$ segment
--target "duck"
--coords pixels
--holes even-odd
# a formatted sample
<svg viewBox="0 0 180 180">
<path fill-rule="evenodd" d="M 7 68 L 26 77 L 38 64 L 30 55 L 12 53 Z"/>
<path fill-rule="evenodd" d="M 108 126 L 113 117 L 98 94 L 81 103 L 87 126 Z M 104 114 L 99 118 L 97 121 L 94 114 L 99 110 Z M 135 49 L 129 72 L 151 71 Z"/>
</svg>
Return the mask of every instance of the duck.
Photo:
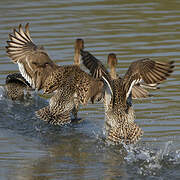
<svg viewBox="0 0 180 180">
<path fill-rule="evenodd" d="M 159 83 L 151 84 L 145 84 L 141 82 L 136 84 L 132 87 L 132 99 L 139 99 L 152 97 L 153 95 L 149 93 L 146 89 L 154 89 L 152 90 L 160 89 L 160 87 L 158 87 Z M 110 53 L 108 54 L 107 63 L 110 70 L 110 73 L 109 71 L 112 80 L 117 79 L 121 79 L 121 77 L 117 75 L 116 70 L 117 64 L 118 62 L 117 57 L 115 53 Z"/>
<path fill-rule="evenodd" d="M 48 54 L 45 50 L 43 46 L 36 45 L 33 41 L 30 35 L 29 27 L 29 23 L 27 23 L 24 31 L 21 23 L 18 30 L 14 29 L 12 34 L 9 34 L 9 39 L 6 47 L 8 56 L 10 57 L 12 61 L 18 65 L 20 73 L 26 80 L 30 85 L 33 88 L 37 91 L 42 90 L 44 94 L 53 94 L 49 101 L 49 105 L 36 111 L 35 113 L 37 117 L 51 124 L 56 125 L 65 125 L 71 122 L 70 112 L 71 113 L 74 107 L 78 107 L 79 104 L 86 105 L 90 99 L 100 92 L 101 92 L 106 82 L 102 79 L 94 79 L 91 75 L 84 71 L 80 68 L 79 64 L 74 63 L 73 65 L 58 65 L 50 58 Z"/>
<path fill-rule="evenodd" d="M 80 50 L 83 49 L 84 49 L 84 40 L 82 38 L 78 38 L 75 40 L 74 49 L 74 63 L 75 65 L 79 65 L 80 67 L 81 61 Z"/>
<path fill-rule="evenodd" d="M 140 59 L 135 61 L 131 63 L 125 75 L 121 78 L 117 78 L 115 74 L 115 70 L 111 70 L 110 74 L 105 67 L 100 60 L 99 60 L 87 51 L 81 50 L 81 54 L 83 63 L 89 70 L 93 77 L 98 78 L 102 76 L 109 80 L 109 86 L 105 86 L 103 100 L 104 100 L 105 118 L 105 133 L 107 142 L 115 144 L 134 144 L 138 142 L 141 138 L 143 134 L 143 130 L 136 124 L 135 119 L 135 112 L 133 107 L 132 98 L 132 90 L 134 86 L 142 82 L 147 85 L 154 87 L 166 80 L 168 76 L 170 76 L 173 71 L 174 65 L 174 61 L 166 62 L 155 61 L 149 58 Z M 114 66 L 117 61 L 114 62 Z M 111 55 L 109 59 L 110 62 Z M 111 87 L 111 89 L 108 88 Z"/>
<path fill-rule="evenodd" d="M 6 96 L 10 99 L 14 101 L 18 100 L 22 101 L 23 100 L 28 99 L 31 97 L 31 93 L 33 90 L 29 83 L 25 80 L 21 74 L 22 73 L 10 73 L 6 78 L 5 88 Z M 80 66 L 80 49 L 83 48 L 84 48 L 84 40 L 80 38 L 79 38 L 75 40 L 74 51 L 74 64 Z M 77 114 L 78 112 L 78 107 L 74 107 L 72 111 L 72 114 L 74 118 L 74 121 L 78 120 Z"/>
<path fill-rule="evenodd" d="M 75 40 L 74 49 L 74 65 L 80 66 L 81 64 L 81 62 L 80 49 L 84 49 L 84 40 L 81 38 L 79 38 Z M 80 122 L 78 121 L 82 119 L 78 118 L 78 115 L 79 103 L 76 103 L 72 110 L 72 114 L 74 118 L 73 120 L 72 118 L 72 122 Z"/>
<path fill-rule="evenodd" d="M 5 93 L 8 98 L 9 99 L 10 99 L 14 101 L 22 101 L 26 99 L 30 99 L 31 98 L 31 94 L 33 90 L 29 84 L 23 77 L 20 73 L 10 73 L 12 74 L 8 74 L 5 81 Z"/>
</svg>

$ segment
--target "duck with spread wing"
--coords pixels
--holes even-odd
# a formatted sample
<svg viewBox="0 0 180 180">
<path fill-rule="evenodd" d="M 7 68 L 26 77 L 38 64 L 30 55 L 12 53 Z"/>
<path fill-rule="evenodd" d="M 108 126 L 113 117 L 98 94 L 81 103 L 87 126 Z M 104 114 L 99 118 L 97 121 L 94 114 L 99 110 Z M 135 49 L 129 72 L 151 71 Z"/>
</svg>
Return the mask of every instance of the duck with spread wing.
<svg viewBox="0 0 180 180">
<path fill-rule="evenodd" d="M 81 50 L 81 54 L 83 63 L 90 71 L 94 78 L 105 78 L 108 82 L 109 86 L 105 86 L 104 91 L 104 96 L 105 118 L 106 136 L 108 140 L 116 144 L 123 143 L 127 144 L 136 143 L 140 138 L 143 134 L 142 130 L 135 122 L 135 113 L 132 104 L 132 94 L 134 88 L 134 98 L 144 97 L 148 97 L 148 93 L 144 88 L 145 87 L 156 88 L 158 84 L 164 81 L 173 71 L 174 66 L 173 61 L 169 62 L 161 62 L 152 60 L 148 58 L 143 59 L 135 61 L 130 65 L 128 70 L 122 78 L 121 77 L 117 78 L 115 75 L 115 69 L 109 73 L 105 67 L 100 61 L 87 51 Z M 109 63 L 110 64 L 114 63 L 115 66 L 116 62 L 116 58 L 115 54 L 111 54 L 108 59 Z M 141 93 L 137 95 L 137 88 L 139 88 Z M 141 90 L 144 89 L 144 94 Z"/>
<path fill-rule="evenodd" d="M 49 102 L 48 106 L 41 109 L 36 112 L 36 115 L 40 118 L 52 124 L 62 125 L 67 124 L 71 122 L 70 113 L 74 110 L 74 106 L 76 110 L 79 104 L 86 105 L 89 99 L 95 96 L 101 92 L 104 86 L 104 81 L 101 79 L 96 79 L 81 69 L 79 65 L 78 61 L 73 65 L 58 66 L 54 61 L 53 62 L 43 47 L 37 45 L 32 41 L 29 30 L 29 24 L 25 25 L 25 32 L 20 24 L 18 30 L 14 29 L 12 34 L 9 35 L 9 41 L 7 41 L 8 46 L 6 47 L 8 56 L 11 58 L 14 63 L 18 64 L 19 70 L 24 79 L 28 82 L 33 89 L 39 90 L 43 89 L 44 93 L 54 93 Z M 75 52 L 80 53 L 80 49 Z M 81 56 L 76 55 L 76 59 Z M 83 46 L 79 45 L 83 48 Z"/>
</svg>

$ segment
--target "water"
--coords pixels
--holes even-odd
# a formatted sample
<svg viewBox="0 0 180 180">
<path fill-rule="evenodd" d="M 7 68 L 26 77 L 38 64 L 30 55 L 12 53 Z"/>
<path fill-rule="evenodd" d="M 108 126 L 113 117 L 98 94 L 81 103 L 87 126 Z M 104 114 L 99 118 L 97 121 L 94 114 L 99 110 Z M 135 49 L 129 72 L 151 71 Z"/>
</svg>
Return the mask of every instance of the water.
<svg viewBox="0 0 180 180">
<path fill-rule="evenodd" d="M 80 109 L 79 115 L 84 121 L 78 124 L 74 124 L 63 128 L 50 125 L 36 118 L 34 112 L 48 103 L 47 100 L 36 96 L 31 100 L 27 102 L 12 102 L 4 97 L 1 90 L 0 93 L 0 180 L 13 179 L 21 180 L 44 179 L 52 180 L 59 179 L 66 180 L 85 179 L 89 180 L 100 179 L 110 180 L 108 179 L 127 179 L 180 179 L 180 113 L 179 109 L 180 105 L 180 93 L 179 89 L 180 73 L 180 4 L 178 0 L 164 1 L 157 0 L 145 1 L 115 1 L 89 0 L 85 1 L 79 0 L 62 1 L 52 0 L 43 1 L 1 0 L 0 5 L 1 18 L 0 29 L 0 85 L 4 84 L 5 78 L 9 73 L 18 71 L 17 65 L 13 64 L 7 56 L 4 48 L 8 39 L 8 34 L 12 32 L 12 28 L 17 27 L 21 22 L 24 26 L 28 21 L 30 24 L 31 36 L 36 44 L 44 45 L 50 56 L 57 64 L 72 64 L 74 51 L 73 49 L 75 38 L 84 38 L 85 42 L 85 47 L 98 58 L 106 63 L 108 53 L 112 52 L 116 53 L 119 61 L 118 66 L 118 74 L 124 74 L 131 62 L 140 58 L 148 57 L 161 60 L 174 60 L 176 66 L 175 71 L 171 77 L 165 83 L 161 84 L 161 89 L 157 91 L 152 92 L 153 97 L 146 100 L 139 100 L 134 102 L 134 107 L 136 111 L 136 122 L 145 132 L 143 137 L 137 145 L 123 148 L 106 144 L 103 138 L 103 129 L 104 119 L 103 106 L 100 102 L 94 105 L 89 105 Z"/>
</svg>

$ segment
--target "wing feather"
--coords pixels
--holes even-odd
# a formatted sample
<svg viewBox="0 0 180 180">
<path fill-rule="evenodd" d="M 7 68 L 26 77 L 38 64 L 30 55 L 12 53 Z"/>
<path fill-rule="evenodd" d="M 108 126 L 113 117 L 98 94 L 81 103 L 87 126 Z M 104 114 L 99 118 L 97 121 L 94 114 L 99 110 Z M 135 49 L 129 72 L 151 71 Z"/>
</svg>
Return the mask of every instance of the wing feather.
<svg viewBox="0 0 180 180">
<path fill-rule="evenodd" d="M 37 88 L 35 76 L 36 71 L 37 72 L 45 72 L 46 70 L 40 67 L 45 67 L 44 64 L 48 63 L 52 66 L 50 67 L 55 67 L 54 63 L 49 57 L 42 46 L 38 46 L 34 44 L 31 38 L 29 30 L 29 26 L 28 22 L 25 26 L 25 30 L 23 30 L 23 28 L 21 24 L 19 26 L 18 30 L 14 29 L 12 34 L 9 34 L 9 41 L 8 39 L 6 48 L 8 56 L 12 59 L 13 62 L 18 64 L 19 69 L 22 75 L 30 84 L 33 88 Z M 44 74 L 48 74 L 49 71 L 49 70 L 47 70 L 48 72 L 46 73 L 41 73 Z M 43 79 L 43 77 L 40 78 Z"/>
<path fill-rule="evenodd" d="M 173 61 L 167 62 L 161 62 L 152 60 L 148 58 L 147 58 L 145 59 L 138 60 L 132 63 L 131 64 L 128 70 L 124 76 L 123 79 L 123 83 L 124 89 L 127 95 L 126 98 L 129 96 L 129 92 L 131 92 L 133 85 L 144 82 L 144 84 L 145 84 L 150 87 L 157 87 L 155 86 L 167 79 L 168 75 L 169 77 L 173 71 L 174 65 L 173 66 L 174 62 Z"/>
<path fill-rule="evenodd" d="M 102 79 L 105 85 L 105 90 L 107 93 L 108 95 L 110 92 L 110 96 L 113 96 L 112 84 L 112 80 L 110 75 L 106 68 L 104 66 L 101 62 L 101 61 L 95 58 L 92 54 L 87 51 L 82 50 L 80 51 L 83 63 L 86 68 L 89 69 L 90 72 L 94 78 L 97 78 Z"/>
</svg>

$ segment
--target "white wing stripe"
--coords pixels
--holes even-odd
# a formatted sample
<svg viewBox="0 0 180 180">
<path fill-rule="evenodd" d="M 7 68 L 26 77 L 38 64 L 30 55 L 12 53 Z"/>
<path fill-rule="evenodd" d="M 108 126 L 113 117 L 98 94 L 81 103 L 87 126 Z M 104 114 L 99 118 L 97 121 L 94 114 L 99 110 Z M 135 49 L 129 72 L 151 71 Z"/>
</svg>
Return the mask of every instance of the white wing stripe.
<svg viewBox="0 0 180 180">
<path fill-rule="evenodd" d="M 34 86 L 34 84 L 30 76 L 27 74 L 25 69 L 23 63 L 19 63 L 18 61 L 18 65 L 20 72 L 22 75 L 31 86 L 32 88 L 36 88 Z"/>
<path fill-rule="evenodd" d="M 109 89 L 111 93 L 112 96 L 113 94 L 113 92 L 111 86 L 107 80 L 103 75 L 102 77 L 103 79 L 106 83 L 109 88 Z"/>
<path fill-rule="evenodd" d="M 132 91 L 132 87 L 135 86 L 133 85 L 139 82 L 139 80 L 134 80 L 131 84 L 128 91 L 126 95 L 126 98 L 128 98 L 131 91 Z"/>
</svg>

